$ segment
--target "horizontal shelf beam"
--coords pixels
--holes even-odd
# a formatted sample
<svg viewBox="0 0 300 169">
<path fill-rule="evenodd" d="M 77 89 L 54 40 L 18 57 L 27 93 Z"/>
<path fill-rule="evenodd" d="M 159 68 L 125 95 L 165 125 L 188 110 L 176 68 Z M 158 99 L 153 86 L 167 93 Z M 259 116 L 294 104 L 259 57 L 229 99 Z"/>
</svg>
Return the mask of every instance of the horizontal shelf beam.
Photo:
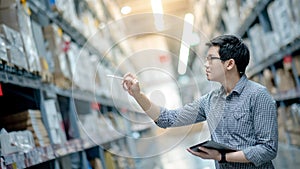
<svg viewBox="0 0 300 169">
<path fill-rule="evenodd" d="M 97 102 L 103 105 L 108 106 L 120 108 L 125 108 L 128 110 L 136 112 L 136 109 L 129 107 L 127 102 L 114 98 L 114 99 L 102 96 L 100 96 L 91 92 L 85 91 L 83 91 L 79 89 L 62 89 L 52 84 L 43 83 L 40 79 L 33 79 L 14 74 L 0 70 L 0 82 L 7 83 L 24 87 L 40 90 L 46 91 L 46 92 L 67 97 L 74 99 L 90 102 Z"/>
<path fill-rule="evenodd" d="M 61 16 L 56 12 L 54 12 L 47 10 L 43 8 L 39 1 L 28 1 L 29 7 L 35 9 L 33 10 L 38 10 L 38 14 L 39 13 L 46 17 L 51 21 L 61 27 L 63 31 L 64 32 L 70 36 L 72 40 L 80 46 L 86 48 L 89 52 L 98 56 L 102 56 L 102 54 L 94 47 L 89 43 L 86 37 L 75 28 L 67 21 Z M 102 58 L 103 63 L 106 65 L 112 66 L 108 60 L 104 58 Z"/>
<path fill-rule="evenodd" d="M 126 136 L 125 135 L 115 134 L 110 134 L 110 137 L 105 139 L 106 140 L 102 140 L 98 139 L 96 143 L 90 140 L 75 139 L 67 141 L 66 143 L 60 144 L 50 145 L 42 147 L 37 147 L 33 149 L 28 152 L 20 153 L 20 152 L 2 156 L 4 160 L 4 165 L 8 166 L 11 165 L 22 165 L 17 168 L 29 167 L 43 163 L 58 158 L 74 153 L 86 150 L 87 149 L 97 146 L 103 145 L 107 143 L 122 139 Z M 39 157 L 38 159 L 35 157 Z"/>
<path fill-rule="evenodd" d="M 283 101 L 295 99 L 300 98 L 300 89 L 292 89 L 294 90 L 290 90 L 285 92 L 280 92 L 276 94 L 273 94 L 273 98 L 277 101 Z"/>
<path fill-rule="evenodd" d="M 250 77 L 251 77 L 257 74 L 262 71 L 266 68 L 270 66 L 283 59 L 283 57 L 287 55 L 292 53 L 297 50 L 300 49 L 300 37 L 298 37 L 292 42 L 290 44 L 280 48 L 280 51 L 275 54 L 272 55 L 261 61 L 261 62 L 254 65 L 247 71 L 247 75 Z"/>
<path fill-rule="evenodd" d="M 244 21 L 241 25 L 242 26 L 238 29 L 237 34 L 238 35 L 242 37 L 244 36 L 247 31 L 254 22 L 258 16 L 266 7 L 271 1 L 272 0 L 261 0 L 263 1 L 259 1 L 257 5 L 254 7 L 252 11 L 249 15 Z"/>
</svg>

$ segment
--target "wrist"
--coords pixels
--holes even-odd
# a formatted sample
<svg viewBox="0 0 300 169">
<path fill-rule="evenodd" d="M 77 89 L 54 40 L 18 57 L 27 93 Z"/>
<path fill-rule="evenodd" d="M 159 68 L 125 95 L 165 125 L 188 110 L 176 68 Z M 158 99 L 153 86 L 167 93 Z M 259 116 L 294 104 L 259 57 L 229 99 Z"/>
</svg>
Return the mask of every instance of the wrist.
<svg viewBox="0 0 300 169">
<path fill-rule="evenodd" d="M 217 162 L 222 163 L 226 163 L 227 162 L 226 157 L 226 153 L 224 152 L 220 152 L 219 158 L 220 157 L 219 159 L 221 159 Z"/>
<path fill-rule="evenodd" d="M 137 100 L 139 100 L 139 98 L 143 97 L 143 93 L 141 92 L 136 92 L 138 93 L 134 93 L 132 96 Z"/>
<path fill-rule="evenodd" d="M 220 152 L 215 160 L 219 162 L 220 161 L 221 161 L 222 156 Z"/>
</svg>

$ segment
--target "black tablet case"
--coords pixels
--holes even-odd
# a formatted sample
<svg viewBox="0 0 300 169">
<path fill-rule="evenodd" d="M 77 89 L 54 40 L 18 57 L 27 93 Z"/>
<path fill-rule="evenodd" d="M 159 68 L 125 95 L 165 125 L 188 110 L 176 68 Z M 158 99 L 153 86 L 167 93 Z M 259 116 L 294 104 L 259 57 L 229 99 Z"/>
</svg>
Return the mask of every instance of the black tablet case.
<svg viewBox="0 0 300 169">
<path fill-rule="evenodd" d="M 210 141 L 206 141 L 190 147 L 190 149 L 196 152 L 199 152 L 202 151 L 198 149 L 199 146 L 206 147 L 206 148 L 215 149 L 219 151 L 220 152 L 232 152 L 237 151 L 237 150 L 223 144 L 219 143 L 218 143 L 214 141 L 208 140 Z"/>
</svg>

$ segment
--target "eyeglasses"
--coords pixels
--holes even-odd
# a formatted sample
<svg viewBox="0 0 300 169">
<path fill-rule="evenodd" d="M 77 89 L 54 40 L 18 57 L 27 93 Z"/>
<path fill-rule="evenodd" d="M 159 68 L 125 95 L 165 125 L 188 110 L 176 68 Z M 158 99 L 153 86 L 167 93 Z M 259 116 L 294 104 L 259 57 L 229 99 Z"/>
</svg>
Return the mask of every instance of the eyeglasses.
<svg viewBox="0 0 300 169">
<path fill-rule="evenodd" d="M 207 56 L 206 59 L 207 61 L 216 60 L 216 59 L 221 60 L 221 58 L 212 56 Z"/>
</svg>

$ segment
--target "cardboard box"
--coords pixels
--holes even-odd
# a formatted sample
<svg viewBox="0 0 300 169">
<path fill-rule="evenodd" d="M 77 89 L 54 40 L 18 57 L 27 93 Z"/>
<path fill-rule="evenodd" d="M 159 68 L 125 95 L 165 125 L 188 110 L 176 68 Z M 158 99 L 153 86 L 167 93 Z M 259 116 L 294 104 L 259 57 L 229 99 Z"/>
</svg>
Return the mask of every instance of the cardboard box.
<svg viewBox="0 0 300 169">
<path fill-rule="evenodd" d="M 279 44 L 277 43 L 279 40 L 278 34 L 277 34 L 273 32 L 264 32 L 263 34 L 262 32 L 262 36 L 261 38 L 264 48 L 264 52 L 266 56 L 266 58 L 267 58 L 278 51 L 279 51 Z"/>
<path fill-rule="evenodd" d="M 267 69 L 266 68 L 263 72 L 263 84 L 266 86 L 270 93 L 274 94 L 277 93 L 277 90 L 274 83 L 274 78 L 272 73 L 271 70 Z"/>
<path fill-rule="evenodd" d="M 83 49 L 82 49 L 80 53 L 80 56 L 76 57 L 79 59 L 77 59 L 75 72 L 73 72 L 73 77 L 72 79 L 75 85 L 79 87 L 81 89 L 87 91 L 94 92 L 95 83 L 94 78 L 96 74 L 96 67 L 97 63 L 96 61 L 94 62 L 91 61 L 91 56 L 90 56 L 88 51 Z M 80 63 L 79 61 L 80 59 Z"/>
<path fill-rule="evenodd" d="M 18 10 L 18 21 L 20 29 L 19 28 L 22 38 L 23 42 L 27 60 L 30 73 L 31 72 L 40 72 L 41 70 L 41 66 L 39 61 L 39 57 L 37 51 L 36 45 L 34 39 L 32 31 L 31 21 L 28 13 L 21 7 Z"/>
<path fill-rule="evenodd" d="M 55 102 L 56 102 L 55 100 L 51 99 L 44 101 L 45 111 L 47 123 L 50 131 L 49 130 L 49 135 L 53 143 L 56 144 L 62 143 L 66 141 L 66 133 L 65 133 L 61 115 L 56 108 Z"/>
<path fill-rule="evenodd" d="M 279 35 L 280 39 L 279 43 L 281 46 L 286 45 L 292 41 L 295 37 L 294 38 L 294 33 L 292 21 L 292 15 L 291 11 L 289 7 L 289 1 L 283 0 L 276 0 L 269 5 L 267 10 L 270 20 L 273 30 Z"/>
<path fill-rule="evenodd" d="M 6 45 L 4 39 L 3 40 L 4 35 L 0 34 L 0 57 L 1 61 L 3 61 L 8 62 L 8 58 L 6 49 Z"/>
<path fill-rule="evenodd" d="M 263 40 L 261 38 L 263 35 L 264 34 L 262 28 L 259 24 L 256 24 L 250 28 L 249 31 L 249 35 L 248 35 L 251 42 L 252 52 L 253 52 L 252 56 L 254 57 L 254 61 L 257 63 L 261 62 L 262 61 L 267 57 L 264 51 L 265 47 L 264 48 Z"/>
<path fill-rule="evenodd" d="M 293 105 L 287 107 L 285 114 L 286 119 L 285 120 L 285 127 L 286 131 L 294 133 L 299 133 L 300 135 L 300 125 L 299 120 L 300 120 L 298 115 L 300 111 L 300 109 L 299 105 L 295 104 L 291 104 Z"/>
<path fill-rule="evenodd" d="M 290 7 L 288 8 L 292 9 L 291 14 L 292 12 L 292 22 L 294 30 L 295 36 L 295 37 L 299 37 L 300 35 L 300 30 L 299 32 L 300 28 L 300 1 L 298 0 L 292 0 L 290 4 Z"/>
<path fill-rule="evenodd" d="M 278 126 L 282 126 L 285 127 L 286 117 L 285 118 L 286 114 L 286 110 L 287 112 L 286 107 L 280 107 L 277 109 L 278 113 Z"/>
<path fill-rule="evenodd" d="M 4 124 L 15 123 L 13 122 L 17 123 L 23 121 L 25 121 L 31 118 L 41 118 L 41 114 L 40 111 L 36 110 L 27 110 L 27 111 L 16 113 L 5 116 L 0 116 L 1 123 Z"/>
<path fill-rule="evenodd" d="M 34 140 L 31 132 L 24 130 L 26 131 L 10 132 L 9 133 L 3 132 L 0 134 L 1 154 L 1 155 L 5 155 L 18 152 L 23 152 L 28 151 L 35 147 Z"/>
<path fill-rule="evenodd" d="M 23 43 L 20 33 L 10 28 L 5 25 L 1 24 L 0 27 L 0 33 L 4 34 L 5 35 L 5 39 L 7 40 L 9 44 L 6 44 L 8 57 L 9 63 L 19 67 L 19 68 L 23 68 L 26 70 L 28 70 L 28 66 L 26 57 L 24 52 Z"/>
<path fill-rule="evenodd" d="M 295 146 L 299 146 L 300 148 L 300 134 L 298 133 L 289 133 L 291 132 L 288 133 L 291 140 L 291 144 Z"/>
<path fill-rule="evenodd" d="M 293 56 L 293 62 L 295 66 L 297 73 L 298 76 L 300 76 L 300 55 L 296 55 L 298 56 Z"/>
<path fill-rule="evenodd" d="M 9 115 L 8 116 L 0 117 L 1 123 L 2 121 L 1 125 L 10 131 L 28 130 L 32 132 L 33 136 L 38 142 L 39 143 L 35 145 L 38 146 L 45 146 L 49 141 L 48 134 L 42 121 L 41 112 L 38 110 L 28 110 L 26 111 Z"/>
<path fill-rule="evenodd" d="M 10 1 L 4 5 L 9 6 L 5 8 L 0 8 L 0 23 L 2 23 L 13 29 L 21 34 L 22 42 L 27 45 L 23 45 L 22 43 L 22 49 L 24 46 L 26 58 L 28 63 L 28 70 L 31 72 L 39 72 L 41 68 L 40 69 L 40 65 L 36 47 L 33 36 L 31 25 L 31 21 L 29 15 L 30 15 L 29 10 L 25 2 L 21 5 L 19 1 Z M 15 53 L 14 51 L 13 54 Z"/>
<path fill-rule="evenodd" d="M 278 86 L 278 90 L 281 92 L 285 92 L 295 89 L 296 85 L 295 86 L 295 82 L 292 75 L 289 71 L 285 71 L 284 69 L 278 69 L 276 73 L 277 78 L 276 78 L 278 82 L 277 81 Z"/>
<path fill-rule="evenodd" d="M 0 23 L 3 24 L 4 24 L 19 32 L 20 28 L 18 20 L 18 7 L 16 1 L 9 6 L 10 7 L 0 8 Z"/>
<path fill-rule="evenodd" d="M 7 8 L 9 8 L 15 5 L 16 4 L 16 0 L 0 0 L 0 9 Z"/>
<path fill-rule="evenodd" d="M 72 80 L 71 72 L 68 59 L 63 49 L 64 42 L 62 38 L 62 31 L 57 25 L 51 24 L 53 25 L 46 26 L 43 31 L 46 42 L 49 45 L 45 47 L 49 53 L 49 56 L 46 57 L 47 61 L 49 64 L 50 72 L 53 73 L 53 77 L 55 85 L 65 89 L 69 89 L 71 86 L 71 78 Z"/>
<path fill-rule="evenodd" d="M 103 169 L 103 167 L 100 159 L 99 158 L 96 158 L 92 159 L 89 161 L 93 169 Z"/>
</svg>

